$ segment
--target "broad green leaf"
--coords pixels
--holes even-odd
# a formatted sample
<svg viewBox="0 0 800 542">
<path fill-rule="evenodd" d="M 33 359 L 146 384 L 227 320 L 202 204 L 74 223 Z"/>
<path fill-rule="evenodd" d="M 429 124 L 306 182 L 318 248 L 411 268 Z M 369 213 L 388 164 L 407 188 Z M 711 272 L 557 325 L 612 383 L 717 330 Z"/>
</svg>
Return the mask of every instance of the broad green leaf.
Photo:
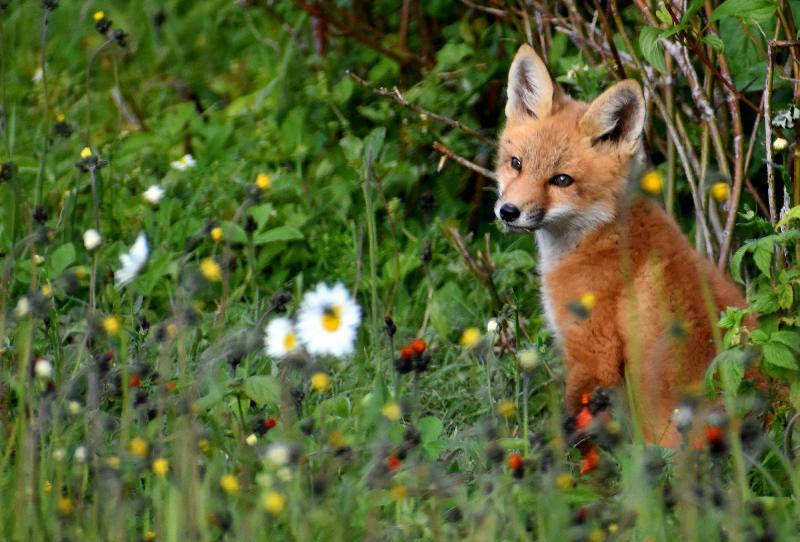
<svg viewBox="0 0 800 542">
<path fill-rule="evenodd" d="M 723 40 L 719 37 L 715 35 L 707 35 L 703 37 L 703 41 L 712 47 L 715 51 L 720 52 L 724 52 L 724 44 Z"/>
<path fill-rule="evenodd" d="M 281 226 L 258 234 L 254 238 L 254 245 L 260 245 L 273 242 L 285 242 L 295 240 L 299 240 L 304 238 L 303 234 L 299 229 L 289 226 Z"/>
<path fill-rule="evenodd" d="M 730 266 L 731 274 L 735 281 L 741 283 L 743 282 L 741 274 L 741 265 L 743 258 L 745 254 L 749 249 L 748 245 L 744 245 L 736 251 L 731 259 Z"/>
<path fill-rule="evenodd" d="M 427 416 L 419 420 L 417 427 L 420 432 L 421 440 L 423 444 L 431 443 L 437 440 L 443 431 L 443 423 L 439 418 L 431 416 Z"/>
<path fill-rule="evenodd" d="M 787 346 L 778 342 L 769 342 L 762 345 L 764 359 L 768 364 L 782 368 L 796 370 L 798 369 L 797 361 L 795 356 Z"/>
<path fill-rule="evenodd" d="M 770 336 L 770 341 L 780 343 L 790 348 L 800 354 L 800 335 L 797 331 L 783 330 L 773 332 Z"/>
<path fill-rule="evenodd" d="M 244 380 L 242 388 L 244 393 L 259 406 L 263 406 L 270 403 L 278 403 L 280 396 L 280 388 L 276 378 L 270 375 L 257 375 L 248 377 Z"/>
<path fill-rule="evenodd" d="M 790 397 L 790 402 L 795 410 L 800 410 L 800 381 L 796 381 L 791 384 L 789 399 Z"/>
<path fill-rule="evenodd" d="M 251 207 L 249 211 L 250 213 L 256 221 L 259 229 L 263 228 L 263 227 L 269 219 L 274 209 L 272 204 L 268 203 L 263 204 Z"/>
<path fill-rule="evenodd" d="M 68 267 L 75 261 L 76 253 L 74 245 L 71 243 L 67 243 L 56 248 L 49 256 L 48 260 L 50 271 L 52 277 L 57 277 Z"/>
<path fill-rule="evenodd" d="M 224 237 L 228 241 L 238 243 L 247 243 L 247 236 L 242 227 L 237 224 L 227 221 L 220 224 Z"/>
<path fill-rule="evenodd" d="M 664 57 L 663 49 L 659 42 L 662 32 L 660 29 L 652 27 L 646 27 L 641 30 L 639 38 L 639 44 L 642 54 L 647 61 L 651 65 L 662 73 L 666 72 L 666 67 Z"/>
<path fill-rule="evenodd" d="M 794 290 L 792 284 L 780 283 L 776 286 L 777 292 L 778 303 L 782 309 L 789 309 L 792 307 L 794 299 Z"/>
<path fill-rule="evenodd" d="M 773 250 L 773 247 L 771 243 L 767 243 L 759 242 L 756 246 L 753 256 L 756 265 L 763 275 L 769 277 L 771 274 L 771 266 Z"/>
<path fill-rule="evenodd" d="M 760 21 L 772 16 L 778 6 L 775 2 L 768 0 L 727 0 L 714 9 L 710 17 L 711 22 L 730 17 L 734 17 L 750 21 Z"/>
</svg>

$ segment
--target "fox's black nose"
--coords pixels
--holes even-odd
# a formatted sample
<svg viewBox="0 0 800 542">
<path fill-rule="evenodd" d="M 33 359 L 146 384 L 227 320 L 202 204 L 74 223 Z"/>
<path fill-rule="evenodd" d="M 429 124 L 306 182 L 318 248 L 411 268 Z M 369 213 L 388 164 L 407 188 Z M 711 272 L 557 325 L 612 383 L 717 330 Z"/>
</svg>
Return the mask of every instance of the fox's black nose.
<svg viewBox="0 0 800 542">
<path fill-rule="evenodd" d="M 520 209 L 514 205 L 509 203 L 505 203 L 500 207 L 499 212 L 500 218 L 504 221 L 511 222 L 517 219 L 520 215 Z"/>
</svg>

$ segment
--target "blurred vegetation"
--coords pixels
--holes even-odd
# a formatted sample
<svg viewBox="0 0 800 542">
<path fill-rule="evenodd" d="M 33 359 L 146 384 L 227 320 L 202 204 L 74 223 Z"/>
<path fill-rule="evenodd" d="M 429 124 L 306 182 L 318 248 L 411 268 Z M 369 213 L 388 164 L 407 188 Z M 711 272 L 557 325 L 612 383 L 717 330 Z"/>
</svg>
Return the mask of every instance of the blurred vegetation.
<svg viewBox="0 0 800 542">
<path fill-rule="evenodd" d="M 488 1 L 108 1 L 0 1 L 0 496 L 0 538 L 11 540 L 239 540 L 261 539 L 478 540 L 794 540 L 800 524 L 797 413 L 800 403 L 800 270 L 800 161 L 796 159 L 800 91 L 799 2 L 764 0 L 658 2 Z M 594 405 L 612 403 L 619 421 L 594 423 L 591 432 L 602 448 L 598 470 L 581 476 L 573 423 L 561 413 L 562 367 L 540 311 L 534 243 L 529 236 L 502 235 L 493 223 L 493 139 L 503 118 L 506 73 L 515 50 L 527 40 L 547 59 L 554 76 L 574 98 L 589 100 L 618 79 L 633 77 L 643 84 L 649 104 L 646 138 L 651 165 L 664 176 L 663 203 L 698 248 L 747 287 L 750 306 L 720 315 L 726 343 L 706 379 L 709 395 L 721 394 L 727 416 L 693 421 L 708 441 L 703 449 L 664 450 L 637 443 L 629 436 L 623 397 L 594 397 Z M 277 313 L 296 310 L 304 292 L 320 281 L 345 283 L 363 308 L 363 322 L 353 358 L 288 368 L 263 352 L 263 325 Z M 116 288 L 113 274 L 140 231 L 151 241 L 147 265 L 129 287 Z M 401 347 L 416 337 L 425 339 L 427 369 L 407 376 L 394 374 Z M 767 403 L 754 400 L 744 376 L 747 364 L 759 364 L 776 392 Z M 308 377 L 322 369 L 333 377 L 330 390 L 313 390 Z M 94 251 L 83 245 L 86 229 L 98 229 L 103 241 Z M 166 191 L 156 205 L 142 196 L 154 184 Z M 759 328 L 748 332 L 741 324 L 750 312 L 759 314 Z M 220 265 L 220 281 L 208 279 L 208 257 Z M 197 163 L 185 169 L 170 165 L 188 153 Z M 275 443 L 287 446 L 286 462 L 276 460 Z M 390 315 L 398 330 L 388 337 L 384 317 Z M 402 406 L 400 421 L 386 404 Z M 499 329 L 484 332 L 493 317 Z"/>
</svg>

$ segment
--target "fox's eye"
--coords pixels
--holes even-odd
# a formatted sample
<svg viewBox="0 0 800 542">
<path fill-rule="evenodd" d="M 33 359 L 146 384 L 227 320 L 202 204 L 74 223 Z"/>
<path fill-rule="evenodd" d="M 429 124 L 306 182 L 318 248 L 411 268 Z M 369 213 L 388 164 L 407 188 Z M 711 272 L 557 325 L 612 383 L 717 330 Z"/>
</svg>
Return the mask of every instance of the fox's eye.
<svg viewBox="0 0 800 542">
<path fill-rule="evenodd" d="M 549 180 L 549 184 L 556 186 L 560 188 L 564 188 L 569 186 L 574 183 L 574 179 L 568 175 L 564 174 L 559 174 L 554 176 Z"/>
<path fill-rule="evenodd" d="M 512 168 L 516 170 L 517 171 L 521 171 L 522 167 L 522 163 L 520 159 L 518 157 L 514 156 L 513 158 L 512 156 L 510 163 Z"/>
</svg>

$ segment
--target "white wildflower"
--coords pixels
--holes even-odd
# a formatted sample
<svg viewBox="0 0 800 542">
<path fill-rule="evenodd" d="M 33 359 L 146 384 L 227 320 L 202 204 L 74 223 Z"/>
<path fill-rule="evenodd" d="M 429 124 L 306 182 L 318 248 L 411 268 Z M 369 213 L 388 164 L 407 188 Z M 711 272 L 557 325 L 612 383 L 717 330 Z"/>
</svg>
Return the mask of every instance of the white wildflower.
<svg viewBox="0 0 800 542">
<path fill-rule="evenodd" d="M 338 283 L 331 288 L 321 282 L 315 289 L 305 294 L 298 316 L 297 331 L 300 341 L 311 355 L 328 354 L 340 358 L 353 352 L 357 330 L 361 319 L 360 309 L 342 284 Z"/>
<path fill-rule="evenodd" d="M 149 187 L 142 195 L 145 201 L 151 205 L 157 205 L 161 200 L 165 194 L 165 190 L 158 184 L 154 184 Z"/>
<path fill-rule="evenodd" d="M 143 232 L 138 235 L 134 244 L 131 248 L 129 252 L 123 254 L 119 257 L 122 264 L 121 268 L 115 272 L 115 277 L 117 286 L 124 286 L 133 280 L 138 274 L 147 262 L 149 251 L 148 240 Z"/>
<path fill-rule="evenodd" d="M 83 235 L 83 240 L 85 248 L 89 251 L 91 251 L 97 248 L 101 244 L 102 238 L 100 234 L 97 230 L 92 228 L 85 231 Z"/>
</svg>

